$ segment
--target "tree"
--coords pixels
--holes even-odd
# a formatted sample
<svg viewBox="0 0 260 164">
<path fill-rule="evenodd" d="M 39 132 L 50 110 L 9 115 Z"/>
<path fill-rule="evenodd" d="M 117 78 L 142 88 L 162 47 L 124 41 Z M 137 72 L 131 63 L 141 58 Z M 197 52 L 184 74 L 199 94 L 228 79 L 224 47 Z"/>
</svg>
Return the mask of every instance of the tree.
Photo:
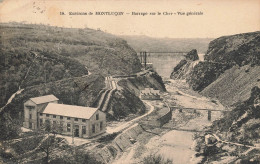
<svg viewBox="0 0 260 164">
<path fill-rule="evenodd" d="M 143 163 L 146 164 L 171 164 L 173 163 L 170 159 L 166 159 L 166 160 L 160 155 L 150 155 L 148 156 L 143 159 Z"/>
<path fill-rule="evenodd" d="M 63 126 L 62 122 L 58 123 L 54 123 L 52 124 L 51 125 L 50 120 L 45 120 L 44 124 L 41 126 L 40 131 L 40 132 L 46 134 L 47 132 L 47 135 L 41 144 L 40 143 L 39 149 L 45 153 L 46 155 L 46 157 L 44 159 L 44 163 L 48 163 L 50 154 L 54 149 L 56 147 L 58 147 L 58 143 L 60 142 L 56 136 L 57 133 L 60 133 L 63 128 Z"/>
<path fill-rule="evenodd" d="M 19 136 L 19 135 L 21 131 L 21 129 L 18 121 L 16 120 L 12 120 L 9 115 L 8 113 L 5 113 L 0 116 L 0 132 L 1 130 L 0 136 L 0 140 L 6 140 L 14 138 Z"/>
</svg>

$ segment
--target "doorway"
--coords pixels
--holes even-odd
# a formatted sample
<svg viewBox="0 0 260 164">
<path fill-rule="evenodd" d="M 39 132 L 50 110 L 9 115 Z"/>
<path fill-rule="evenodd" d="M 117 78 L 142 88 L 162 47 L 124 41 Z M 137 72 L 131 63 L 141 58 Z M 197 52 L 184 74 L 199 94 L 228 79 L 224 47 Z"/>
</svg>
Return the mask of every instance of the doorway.
<svg viewBox="0 0 260 164">
<path fill-rule="evenodd" d="M 74 135 L 75 137 L 79 137 L 79 125 L 75 125 Z"/>
</svg>

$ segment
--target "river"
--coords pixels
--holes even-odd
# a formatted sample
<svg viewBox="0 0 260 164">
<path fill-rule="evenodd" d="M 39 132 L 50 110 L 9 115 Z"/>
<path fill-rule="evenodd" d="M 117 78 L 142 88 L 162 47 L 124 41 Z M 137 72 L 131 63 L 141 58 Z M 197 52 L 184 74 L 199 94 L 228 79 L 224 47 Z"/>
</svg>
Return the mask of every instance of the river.
<svg viewBox="0 0 260 164">
<path fill-rule="evenodd" d="M 161 54 L 157 53 L 159 54 L 154 54 L 148 55 L 147 60 L 148 63 L 153 63 L 153 67 L 160 76 L 165 77 L 170 77 L 171 72 L 172 72 L 174 67 L 183 59 L 186 58 L 182 55 L 184 54 L 175 54 L 165 53 Z M 203 61 L 204 59 L 204 54 L 200 53 L 201 54 L 198 54 L 200 61 Z"/>
<path fill-rule="evenodd" d="M 194 132 L 189 131 L 192 130 L 201 131 L 205 127 L 211 125 L 213 121 L 221 117 L 221 112 L 212 112 L 212 120 L 208 122 L 207 111 L 197 111 L 198 115 L 191 119 L 185 120 L 175 126 L 176 127 L 183 130 L 166 130 L 159 135 L 152 136 L 147 142 L 137 142 L 125 152 L 122 155 L 115 163 L 119 164 L 134 163 L 142 163 L 143 158 L 149 155 L 154 154 L 160 155 L 165 158 L 172 160 L 173 163 L 189 164 L 198 163 L 202 160 L 202 157 L 195 157 L 196 152 L 192 148 L 194 143 L 193 138 Z M 162 95 L 164 99 L 168 104 L 173 104 L 178 105 L 189 108 L 199 108 L 216 109 L 223 110 L 224 106 L 217 101 L 212 101 L 209 99 L 200 95 L 196 92 L 190 89 L 184 80 L 174 80 L 168 79 L 168 83 L 166 85 L 167 92 Z M 178 110 L 174 110 L 172 114 L 172 121 L 178 121 L 184 119 L 179 116 L 188 115 L 192 115 L 192 113 L 179 112 Z M 154 101 L 151 101 L 151 104 L 157 107 L 158 102 Z M 173 124 L 166 125 L 167 127 Z M 138 153 L 138 159 L 136 157 Z"/>
</svg>

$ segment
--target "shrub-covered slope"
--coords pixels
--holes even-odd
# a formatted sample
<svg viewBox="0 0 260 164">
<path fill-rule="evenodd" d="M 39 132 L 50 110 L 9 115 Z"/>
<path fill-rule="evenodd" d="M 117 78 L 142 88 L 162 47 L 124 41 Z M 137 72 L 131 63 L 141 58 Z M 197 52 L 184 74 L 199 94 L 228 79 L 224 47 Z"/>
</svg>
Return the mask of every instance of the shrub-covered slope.
<svg viewBox="0 0 260 164">
<path fill-rule="evenodd" d="M 128 74 L 140 71 L 141 66 L 139 61 L 135 52 L 125 41 L 114 36 L 103 32 L 89 29 L 81 29 L 63 28 L 40 25 L 28 25 L 12 23 L 7 24 L 0 24 L 1 39 L 0 56 L 0 108 L 4 105 L 12 94 L 18 90 L 19 86 L 22 88 L 29 86 L 36 85 L 72 77 L 77 77 L 87 75 L 88 71 L 92 73 L 100 73 L 104 75 Z"/>
<path fill-rule="evenodd" d="M 259 146 L 260 132 L 260 89 L 257 87 L 253 87 L 251 95 L 249 99 L 236 105 L 236 106 L 231 112 L 227 113 L 224 117 L 219 120 L 214 121 L 212 127 L 210 128 L 212 132 L 217 134 L 223 140 L 235 143 L 247 145 L 247 146 L 241 146 L 233 144 L 218 143 L 215 147 L 215 151 L 211 153 L 207 156 L 207 162 L 212 163 L 210 162 L 217 161 L 220 163 L 236 163 L 240 164 L 249 163 L 260 163 L 260 151 Z M 253 147 L 249 148 L 248 146 L 253 146 Z M 254 149 L 254 147 L 259 147 L 258 148 Z"/>
<path fill-rule="evenodd" d="M 4 105 L 12 94 L 16 92 L 20 88 L 24 88 L 30 86 L 57 81 L 66 78 L 70 78 L 83 76 L 88 74 L 88 72 L 84 65 L 83 65 L 76 60 L 71 58 L 59 55 L 53 55 L 37 53 L 32 51 L 22 50 L 15 50 L 11 52 L 3 51 L 0 52 L 0 63 L 1 61 L 0 68 L 0 101 L 0 106 Z"/>
<path fill-rule="evenodd" d="M 224 116 L 224 117 L 219 120 L 215 121 L 212 126 L 213 131 L 217 131 L 226 132 L 222 137 L 229 140 L 229 141 L 233 141 L 252 145 L 257 144 L 260 138 L 260 88 L 256 87 L 255 86 L 252 90 L 251 94 L 249 99 L 243 102 L 237 104 L 235 108 L 230 112 L 225 115 Z"/>
<path fill-rule="evenodd" d="M 105 87 L 105 76 L 114 75 L 124 75 L 133 74 L 141 70 L 141 65 L 134 50 L 125 41 L 114 36 L 103 32 L 89 29 L 81 29 L 63 28 L 40 25 L 28 25 L 11 23 L 9 24 L 0 24 L 1 39 L 0 56 L 0 107 L 5 107 L 0 109 L 0 125 L 5 135 L 0 135 L 0 139 L 16 137 L 19 133 L 19 129 L 22 124 L 23 118 L 23 103 L 32 97 L 36 97 L 49 94 L 53 94 L 60 99 L 62 103 L 85 106 L 92 106 L 97 100 L 99 94 Z M 136 114 L 144 112 L 145 108 L 143 103 L 134 95 L 125 91 L 112 95 L 113 102 L 120 101 L 120 103 L 111 103 L 110 107 L 114 113 L 110 114 L 115 118 L 119 118 L 124 117 L 131 113 Z M 10 96 L 20 89 L 21 93 L 16 95 L 9 104 L 5 106 Z"/>
</svg>

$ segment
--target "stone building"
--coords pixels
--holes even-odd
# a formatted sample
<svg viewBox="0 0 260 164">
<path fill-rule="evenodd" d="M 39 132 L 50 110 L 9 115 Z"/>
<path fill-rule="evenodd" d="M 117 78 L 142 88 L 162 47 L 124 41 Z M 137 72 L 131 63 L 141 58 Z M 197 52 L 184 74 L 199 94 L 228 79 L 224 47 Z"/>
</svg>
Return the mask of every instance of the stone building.
<svg viewBox="0 0 260 164">
<path fill-rule="evenodd" d="M 162 99 L 160 97 L 160 92 L 159 90 L 155 90 L 152 88 L 145 88 L 145 89 L 140 91 L 140 98 L 144 100 L 158 100 Z"/>
<path fill-rule="evenodd" d="M 45 108 L 48 104 L 49 103 L 58 103 L 58 101 L 59 99 L 53 95 L 47 95 L 39 97 L 31 98 L 27 101 L 24 104 L 24 127 L 31 129 L 38 129 L 39 125 L 38 126 L 39 118 L 39 113 L 41 113 Z"/>
<path fill-rule="evenodd" d="M 24 103 L 24 125 L 26 128 L 35 129 L 45 128 L 49 127 L 56 132 L 61 134 L 84 138 L 90 138 L 105 132 L 106 130 L 106 114 L 96 108 L 87 107 L 71 105 L 62 104 L 58 104 L 58 99 L 52 95 L 37 97 L 37 100 L 43 99 L 38 102 L 45 102 L 40 104 L 36 104 L 33 100 L 36 98 L 32 98 Z"/>
</svg>

